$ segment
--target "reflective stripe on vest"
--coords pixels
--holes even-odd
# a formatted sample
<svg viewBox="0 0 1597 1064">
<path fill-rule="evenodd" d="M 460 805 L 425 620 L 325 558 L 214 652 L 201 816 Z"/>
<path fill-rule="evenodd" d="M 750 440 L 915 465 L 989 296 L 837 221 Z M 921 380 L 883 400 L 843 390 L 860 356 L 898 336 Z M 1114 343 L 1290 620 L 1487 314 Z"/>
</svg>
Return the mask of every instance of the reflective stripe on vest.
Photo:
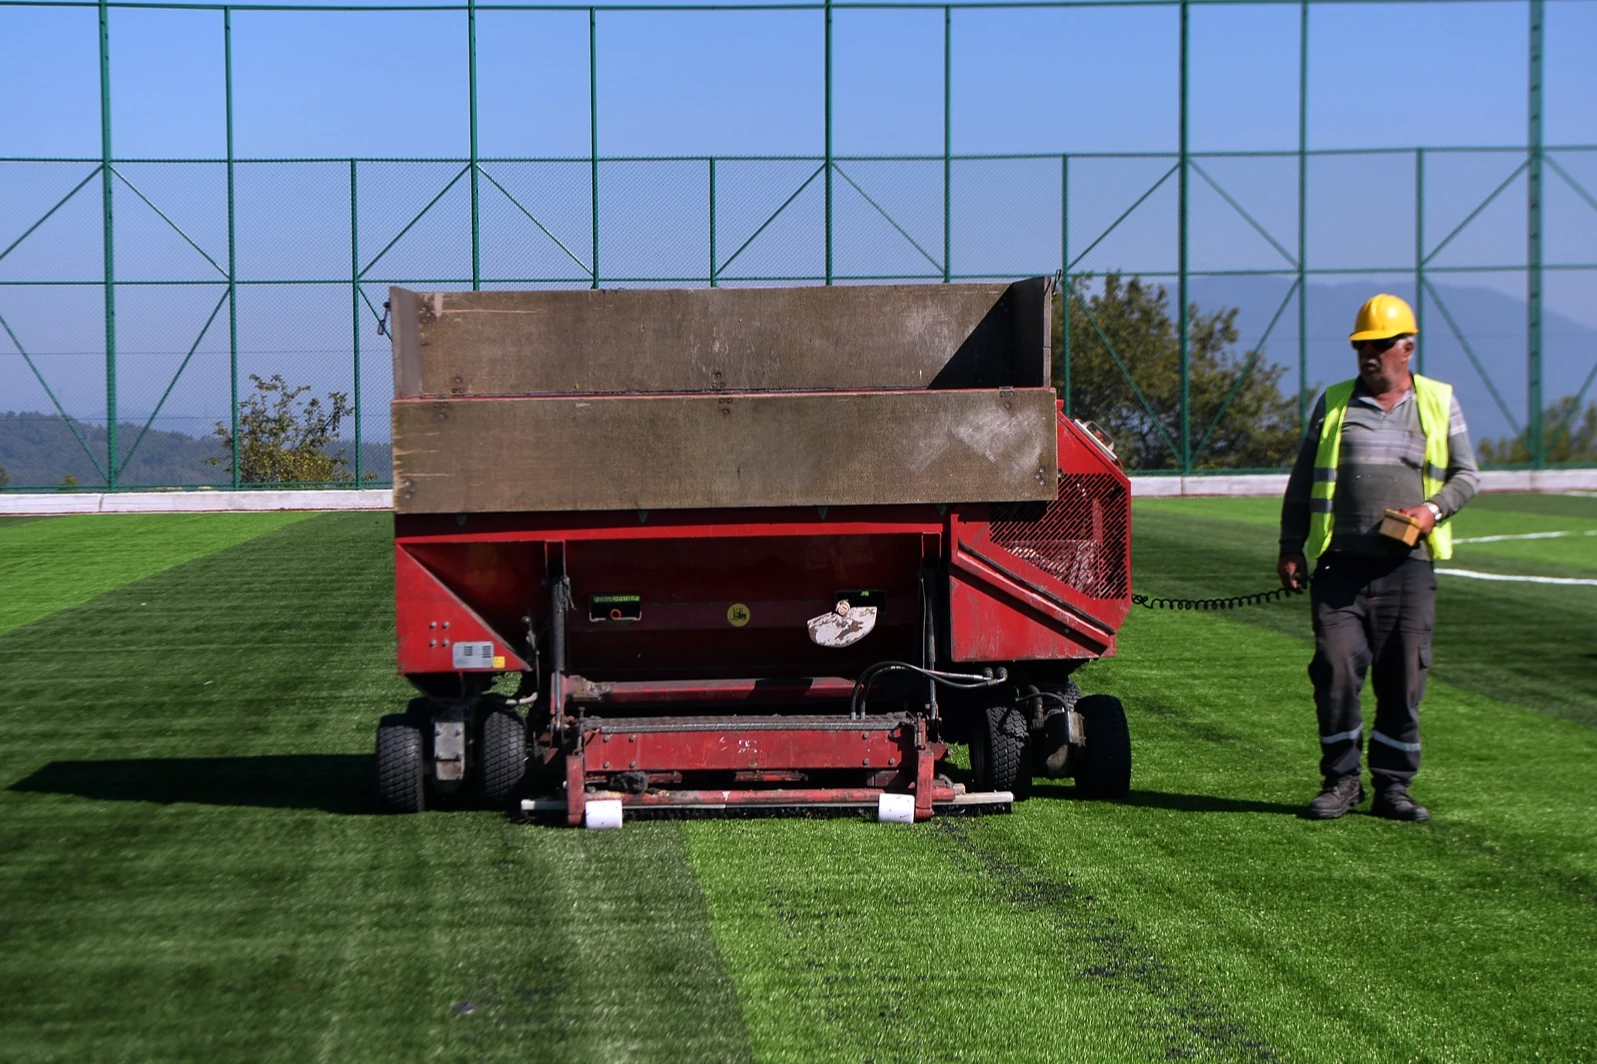
<svg viewBox="0 0 1597 1064">
<path fill-rule="evenodd" d="M 1316 454 L 1310 503 L 1310 528 L 1305 552 L 1312 560 L 1325 552 L 1332 538 L 1334 499 L 1340 453 L 1340 439 L 1346 411 L 1354 391 L 1355 380 L 1332 385 L 1325 393 L 1326 410 Z M 1444 486 L 1449 459 L 1448 438 L 1451 411 L 1452 389 L 1450 385 L 1414 374 L 1413 385 L 1419 419 L 1425 442 L 1424 457 L 1421 472 L 1424 497 L 1429 500 Z M 1438 523 L 1425 540 L 1433 560 L 1448 560 L 1452 554 L 1452 533 L 1449 521 Z"/>
</svg>

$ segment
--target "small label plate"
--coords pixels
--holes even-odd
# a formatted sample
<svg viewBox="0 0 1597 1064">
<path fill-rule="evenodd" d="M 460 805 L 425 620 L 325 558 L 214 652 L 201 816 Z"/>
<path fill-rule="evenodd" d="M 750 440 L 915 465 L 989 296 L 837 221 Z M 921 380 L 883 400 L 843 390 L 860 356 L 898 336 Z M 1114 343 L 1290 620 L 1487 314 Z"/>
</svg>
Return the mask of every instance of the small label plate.
<svg viewBox="0 0 1597 1064">
<path fill-rule="evenodd" d="M 492 642 L 456 642 L 452 647 L 452 667 L 457 670 L 472 670 L 491 669 L 495 667 L 494 646 Z"/>
</svg>

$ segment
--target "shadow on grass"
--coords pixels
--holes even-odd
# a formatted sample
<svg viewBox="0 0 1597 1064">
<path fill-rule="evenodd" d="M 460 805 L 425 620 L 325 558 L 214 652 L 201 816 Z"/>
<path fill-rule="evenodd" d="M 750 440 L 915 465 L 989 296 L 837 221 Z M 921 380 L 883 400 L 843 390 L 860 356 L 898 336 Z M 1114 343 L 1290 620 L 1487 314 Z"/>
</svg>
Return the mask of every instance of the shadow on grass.
<svg viewBox="0 0 1597 1064">
<path fill-rule="evenodd" d="M 362 754 L 310 754 L 245 757 L 54 761 L 7 788 L 12 791 L 72 795 L 105 801 L 133 801 L 269 808 L 316 809 L 343 815 L 374 814 L 372 755 Z"/>
<path fill-rule="evenodd" d="M 1124 799 L 1110 800 L 1110 804 L 1198 813 L 1264 813 L 1296 816 L 1301 812 L 1302 806 L 1283 803 L 1192 794 L 1139 790 L 1132 790 Z M 1068 784 L 1034 784 L 1032 793 L 1035 798 L 1089 801 Z"/>
</svg>

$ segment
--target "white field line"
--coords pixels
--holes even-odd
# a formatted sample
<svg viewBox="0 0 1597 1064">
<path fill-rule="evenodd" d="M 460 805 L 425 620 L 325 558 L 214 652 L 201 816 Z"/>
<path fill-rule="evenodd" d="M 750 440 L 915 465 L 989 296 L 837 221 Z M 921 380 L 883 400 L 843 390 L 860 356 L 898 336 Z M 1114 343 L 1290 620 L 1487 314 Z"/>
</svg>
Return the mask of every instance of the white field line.
<svg viewBox="0 0 1597 1064">
<path fill-rule="evenodd" d="M 1434 570 L 1439 574 L 1458 576 L 1491 581 L 1510 582 L 1521 582 L 1560 585 L 1597 586 L 1597 579 L 1577 578 L 1561 578 L 1521 575 L 1510 575 L 1486 573 L 1468 570 L 1444 568 Z"/>
<path fill-rule="evenodd" d="M 1508 534 L 1477 537 L 1461 538 L 1454 539 L 1454 544 L 1469 543 L 1485 543 L 1518 540 L 1548 539 L 1575 536 L 1597 536 L 1597 530 L 1587 530 L 1585 531 L 1554 531 L 1519 534 Z"/>
</svg>

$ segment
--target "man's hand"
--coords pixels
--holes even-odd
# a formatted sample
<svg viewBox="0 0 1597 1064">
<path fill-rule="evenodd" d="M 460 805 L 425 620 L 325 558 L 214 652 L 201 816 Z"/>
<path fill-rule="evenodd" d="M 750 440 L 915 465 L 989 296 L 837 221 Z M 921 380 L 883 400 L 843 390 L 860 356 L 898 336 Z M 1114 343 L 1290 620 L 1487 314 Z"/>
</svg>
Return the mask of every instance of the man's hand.
<svg viewBox="0 0 1597 1064">
<path fill-rule="evenodd" d="M 1308 561 L 1302 553 L 1283 553 L 1278 560 L 1277 572 L 1282 586 L 1293 591 L 1302 591 L 1308 584 Z"/>
<path fill-rule="evenodd" d="M 1405 508 L 1397 511 L 1416 520 L 1419 524 L 1422 536 L 1430 534 L 1435 527 L 1437 522 L 1435 515 L 1429 507 L 1422 504 L 1418 506 Z"/>
</svg>

